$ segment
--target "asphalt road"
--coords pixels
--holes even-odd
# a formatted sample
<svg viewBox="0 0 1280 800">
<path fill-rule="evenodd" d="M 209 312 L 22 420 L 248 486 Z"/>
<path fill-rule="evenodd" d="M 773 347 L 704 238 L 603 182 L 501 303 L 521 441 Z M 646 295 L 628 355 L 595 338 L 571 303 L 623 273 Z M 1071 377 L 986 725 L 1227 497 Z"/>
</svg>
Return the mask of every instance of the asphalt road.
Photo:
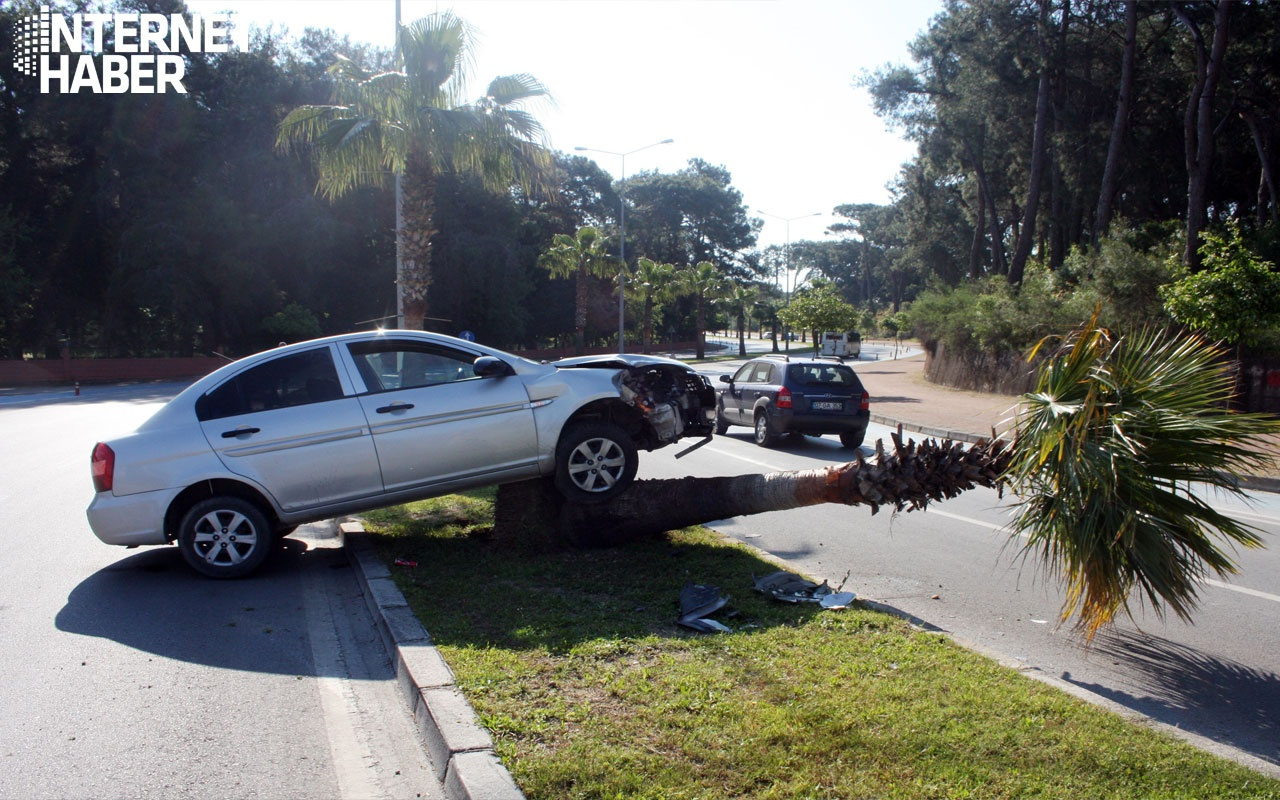
<svg viewBox="0 0 1280 800">
<path fill-rule="evenodd" d="M 1280 522 L 1280 497 L 1260 493 L 1252 506 L 1231 505 L 1232 514 L 1264 530 L 1269 549 L 1239 552 L 1240 573 L 1228 583 L 1213 581 L 1204 585 L 1193 625 L 1174 618 L 1163 620 L 1137 605 L 1135 623 L 1126 619 L 1087 648 L 1058 620 L 1063 595 L 1034 559 L 1025 559 L 1005 528 L 1014 498 L 978 489 L 921 512 L 871 514 L 869 509 L 828 505 L 721 521 L 714 528 L 785 560 L 797 570 L 903 612 L 1017 668 L 1184 731 L 1191 740 L 1280 777 Z M 753 444 L 748 427 L 732 427 L 728 434 L 676 461 L 674 447 L 644 455 L 639 478 L 726 475 L 810 468 L 851 459 L 835 437 L 784 438 L 778 447 L 766 450 Z M 870 458 L 877 437 L 889 442 L 889 429 L 873 424 L 862 452 Z M 703 369 L 708 374 L 733 371 L 733 361 Z M 729 594 L 750 590 L 750 576 L 743 576 L 743 586 L 723 587 Z"/>
<path fill-rule="evenodd" d="M 94 441 L 135 426 L 176 386 L 88 388 L 80 398 L 65 390 L 0 397 L 0 433 L 9 456 L 0 467 L 0 501 L 11 519 L 0 583 L 0 653 L 8 670 L 0 692 L 0 798 L 81 797 L 370 797 L 435 796 L 435 784 L 354 581 L 332 542 L 315 533 L 297 539 L 258 576 L 239 582 L 209 582 L 187 571 L 174 548 L 126 551 L 97 543 L 82 516 L 90 495 L 87 458 Z M 1056 622 L 1062 595 L 1004 532 L 1011 500 L 979 489 L 920 513 L 871 515 L 868 509 L 825 506 L 723 521 L 716 528 L 785 560 L 797 569 L 937 627 L 1017 668 L 1184 731 L 1193 741 L 1280 776 L 1280 541 L 1280 497 L 1258 494 L 1253 505 L 1230 510 L 1265 531 L 1269 549 L 1238 553 L 1242 572 L 1228 583 L 1206 583 L 1194 624 L 1156 618 L 1138 607 L 1136 624 L 1125 621 L 1087 648 Z M 677 462 L 674 447 L 644 455 L 639 477 L 705 476 L 806 468 L 849 459 L 834 437 L 791 439 L 768 451 L 753 445 L 747 428 L 736 428 Z M 889 432 L 874 425 L 863 453 Z M 710 371 L 731 372 L 735 364 L 726 361 Z"/>
<path fill-rule="evenodd" d="M 0 398 L 0 435 L 6 457 L 0 463 L 0 506 L 6 510 L 5 556 L 0 565 L 0 661 L 6 669 L 0 692 L 0 798 L 393 798 L 442 796 L 350 567 L 334 538 L 318 527 L 303 528 L 255 577 L 226 583 L 200 578 L 183 564 L 175 547 L 129 551 L 99 543 L 88 528 L 83 512 L 91 497 L 89 454 L 97 439 L 133 428 L 176 390 L 173 386 L 87 388 L 80 398 L 65 390 Z"/>
</svg>

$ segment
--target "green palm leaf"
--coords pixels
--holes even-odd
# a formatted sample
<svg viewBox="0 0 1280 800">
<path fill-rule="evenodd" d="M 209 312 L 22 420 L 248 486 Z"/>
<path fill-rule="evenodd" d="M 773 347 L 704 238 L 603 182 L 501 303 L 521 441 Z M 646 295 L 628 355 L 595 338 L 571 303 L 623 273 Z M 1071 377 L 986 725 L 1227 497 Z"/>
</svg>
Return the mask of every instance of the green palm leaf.
<svg viewBox="0 0 1280 800">
<path fill-rule="evenodd" d="M 1223 351 L 1196 336 L 1147 330 L 1121 337 L 1096 326 L 1096 316 L 1089 326 L 1072 334 L 1042 368 L 1036 390 L 1026 396 L 1017 423 L 1015 452 L 1005 478 L 1024 499 L 1013 528 L 1025 538 L 1025 552 L 1037 554 L 1048 571 L 1059 574 L 1068 590 L 1062 619 L 1078 614 L 1078 627 L 1090 638 L 1122 609 L 1131 615 L 1130 598 L 1135 593 L 1162 617 L 1167 610 L 1186 620 L 1196 603 L 1201 582 L 1210 575 L 1234 574 L 1236 566 L 1225 546 L 1259 547 L 1258 532 L 1214 510 L 1202 497 L 1210 490 L 1242 495 L 1236 475 L 1266 464 L 1270 459 L 1254 445 L 1258 436 L 1280 431 L 1280 419 L 1229 411 L 1234 383 Z"/>
</svg>

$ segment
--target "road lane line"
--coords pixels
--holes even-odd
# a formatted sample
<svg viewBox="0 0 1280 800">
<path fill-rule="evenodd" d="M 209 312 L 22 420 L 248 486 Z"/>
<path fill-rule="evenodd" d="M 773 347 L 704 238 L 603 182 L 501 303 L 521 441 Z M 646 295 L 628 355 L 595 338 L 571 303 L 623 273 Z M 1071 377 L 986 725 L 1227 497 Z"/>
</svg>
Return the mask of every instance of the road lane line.
<svg viewBox="0 0 1280 800">
<path fill-rule="evenodd" d="M 1219 581 L 1210 579 L 1202 580 L 1205 585 L 1232 591 L 1274 602 L 1280 603 L 1280 596 L 1262 591 L 1234 585 Z"/>
<path fill-rule="evenodd" d="M 376 762 L 360 731 L 358 702 L 351 682 L 347 677 L 349 670 L 333 616 L 332 600 L 324 590 L 319 576 L 311 569 L 304 568 L 305 605 L 307 625 L 307 637 L 311 649 L 317 689 L 330 746 L 330 753 L 341 796 L 345 798 L 370 798 L 382 796 L 368 765 Z"/>
<path fill-rule="evenodd" d="M 1280 603 L 1280 595 L 1273 594 L 1266 592 L 1210 579 L 1205 579 L 1201 582 L 1207 586 L 1231 591 L 1273 602 Z M 1005 527 L 984 521 L 930 508 L 926 512 L 951 519 L 990 529 L 999 532 L 1011 532 Z"/>
<path fill-rule="evenodd" d="M 977 526 L 987 528 L 994 531 L 1004 533 L 1012 533 L 1006 526 L 996 524 L 977 519 L 935 509 L 931 506 L 925 509 L 926 513 L 944 517 L 951 519 L 968 523 Z"/>
<path fill-rule="evenodd" d="M 739 455 L 735 453 L 712 446 L 708 446 L 708 451 L 717 453 L 721 455 L 730 457 L 773 471 L 787 470 L 786 468 L 758 460 Z"/>
</svg>

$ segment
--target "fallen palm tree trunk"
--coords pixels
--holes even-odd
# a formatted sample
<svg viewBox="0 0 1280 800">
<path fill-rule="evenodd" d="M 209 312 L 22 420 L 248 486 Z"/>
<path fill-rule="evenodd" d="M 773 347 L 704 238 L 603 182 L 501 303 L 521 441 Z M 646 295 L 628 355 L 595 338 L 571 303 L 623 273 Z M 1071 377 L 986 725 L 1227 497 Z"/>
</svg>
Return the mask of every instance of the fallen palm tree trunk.
<svg viewBox="0 0 1280 800">
<path fill-rule="evenodd" d="M 900 431 L 893 435 L 894 450 L 886 453 L 878 441 L 876 458 L 870 462 L 860 455 L 855 461 L 818 469 L 725 477 L 640 480 L 610 501 L 602 504 L 567 503 L 553 488 L 540 480 L 506 485 L 499 489 L 494 534 L 499 539 L 532 541 L 542 546 L 605 546 L 715 520 L 826 503 L 870 506 L 873 514 L 882 506 L 911 510 L 923 508 L 932 500 L 942 500 L 979 486 L 997 487 L 1009 460 L 1009 444 L 1001 439 L 984 440 L 969 446 L 957 442 L 928 439 L 922 442 L 903 441 Z"/>
</svg>

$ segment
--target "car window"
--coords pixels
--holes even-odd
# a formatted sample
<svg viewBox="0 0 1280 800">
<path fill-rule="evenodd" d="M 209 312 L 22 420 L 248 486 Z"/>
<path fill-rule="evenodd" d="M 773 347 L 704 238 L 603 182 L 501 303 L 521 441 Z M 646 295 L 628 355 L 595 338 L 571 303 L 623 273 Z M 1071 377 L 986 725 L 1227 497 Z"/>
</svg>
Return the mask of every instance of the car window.
<svg viewBox="0 0 1280 800">
<path fill-rule="evenodd" d="M 748 382 L 751 374 L 754 370 L 755 365 L 752 363 L 748 363 L 737 370 L 732 379 L 734 383 Z"/>
<path fill-rule="evenodd" d="M 763 362 L 757 364 L 750 380 L 753 383 L 769 383 L 773 365 Z"/>
<path fill-rule="evenodd" d="M 350 344 L 349 350 L 370 392 L 415 388 L 477 379 L 473 363 L 476 357 L 471 353 L 428 343 L 378 340 Z"/>
<path fill-rule="evenodd" d="M 323 347 L 270 360 L 242 372 L 205 394 L 197 401 L 196 412 L 199 420 L 206 421 L 244 414 L 321 402 L 341 398 L 343 393 L 329 349 Z"/>
<path fill-rule="evenodd" d="M 856 376 L 852 369 L 842 364 L 790 364 L 787 371 L 789 382 L 794 384 L 805 385 L 852 386 L 856 383 Z"/>
</svg>

